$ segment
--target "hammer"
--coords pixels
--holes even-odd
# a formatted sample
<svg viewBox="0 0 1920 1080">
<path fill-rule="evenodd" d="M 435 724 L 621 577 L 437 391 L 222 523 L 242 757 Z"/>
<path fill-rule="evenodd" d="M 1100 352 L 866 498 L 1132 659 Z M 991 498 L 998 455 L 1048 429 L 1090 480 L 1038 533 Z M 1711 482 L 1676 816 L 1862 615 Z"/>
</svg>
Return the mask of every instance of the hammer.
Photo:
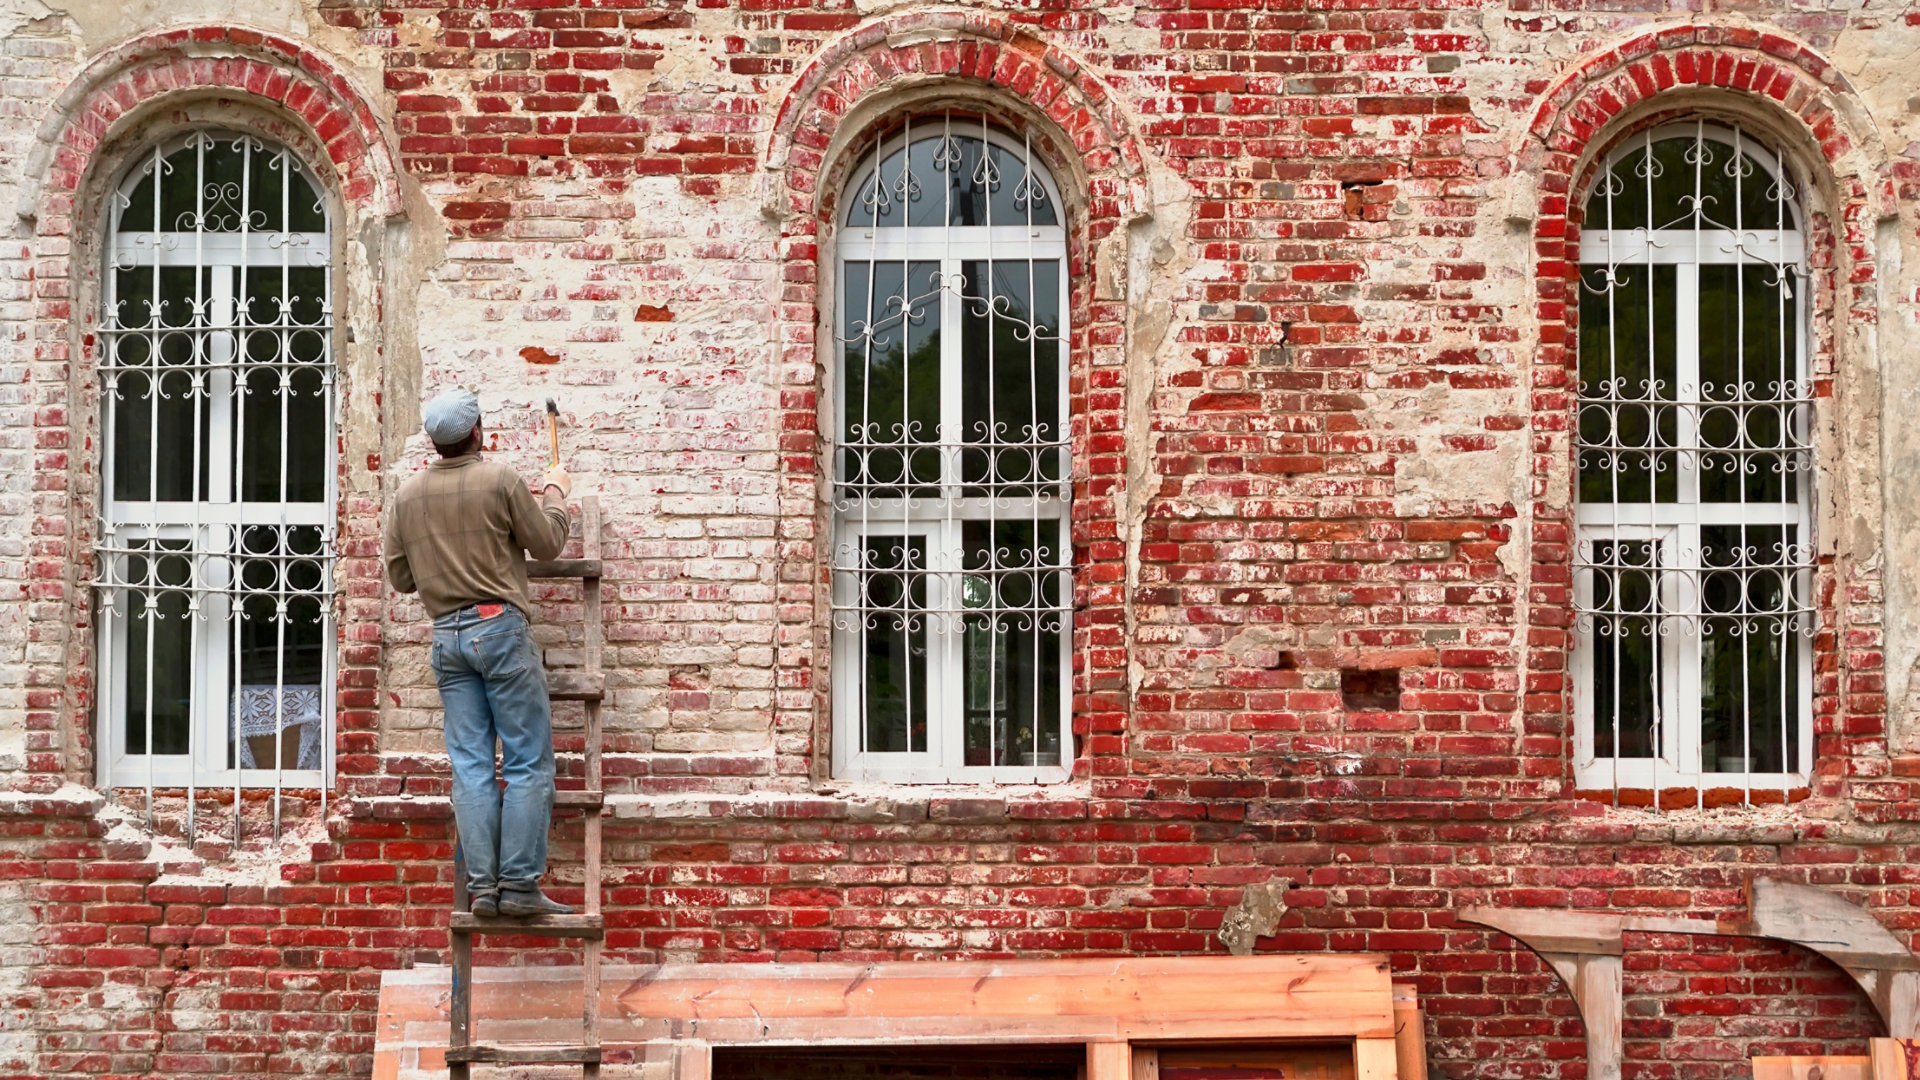
<svg viewBox="0 0 1920 1080">
<path fill-rule="evenodd" d="M 545 407 L 551 445 L 551 465 L 557 467 L 560 463 L 560 452 L 557 429 L 558 410 L 556 400 L 550 397 L 545 400 Z"/>
</svg>

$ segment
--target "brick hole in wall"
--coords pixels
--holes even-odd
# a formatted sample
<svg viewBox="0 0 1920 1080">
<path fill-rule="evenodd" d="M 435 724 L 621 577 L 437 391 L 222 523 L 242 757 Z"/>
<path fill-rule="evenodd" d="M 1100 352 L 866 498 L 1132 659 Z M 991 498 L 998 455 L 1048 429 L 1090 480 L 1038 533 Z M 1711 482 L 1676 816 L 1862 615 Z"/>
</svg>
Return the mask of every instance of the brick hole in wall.
<svg viewBox="0 0 1920 1080">
<path fill-rule="evenodd" d="M 1350 220 L 1384 220 L 1396 194 L 1396 189 L 1381 179 L 1355 179 L 1341 182 L 1344 216 Z"/>
<path fill-rule="evenodd" d="M 1398 711 L 1401 707 L 1400 669 L 1364 669 L 1342 668 L 1341 673 L 1341 690 L 1343 706 L 1347 711 Z"/>
</svg>

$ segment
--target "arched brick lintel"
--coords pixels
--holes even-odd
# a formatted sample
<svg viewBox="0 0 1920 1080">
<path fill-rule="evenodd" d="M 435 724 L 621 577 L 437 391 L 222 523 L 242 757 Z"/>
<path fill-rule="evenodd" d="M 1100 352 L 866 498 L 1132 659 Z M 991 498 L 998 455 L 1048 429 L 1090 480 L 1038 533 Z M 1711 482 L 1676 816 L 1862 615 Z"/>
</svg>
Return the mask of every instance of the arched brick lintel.
<svg viewBox="0 0 1920 1080">
<path fill-rule="evenodd" d="M 1867 211 L 1880 218 L 1898 213 L 1884 141 L 1865 112 L 1843 106 L 1856 93 L 1842 72 L 1809 46 L 1773 30 L 1746 25 L 1690 23 L 1643 33 L 1577 61 L 1543 93 L 1530 120 L 1520 162 L 1538 166 L 1541 217 L 1560 217 L 1579 177 L 1574 172 L 1622 118 L 1662 95 L 1688 90 L 1715 90 L 1759 100 L 1776 115 L 1801 125 L 1811 147 L 1817 147 L 1849 217 Z"/>
<path fill-rule="evenodd" d="M 778 106 L 763 166 L 780 177 L 773 210 L 807 215 L 817 210 L 812 184 L 842 118 L 865 97 L 896 79 L 944 75 L 968 79 L 999 89 L 1042 110 L 1067 135 L 1078 154 L 1097 159 L 1103 150 L 1114 156 L 1109 168 L 1088 171 L 1116 173 L 1121 182 L 1105 195 L 1119 201 L 1112 209 L 1121 218 L 1147 210 L 1144 158 L 1117 97 L 1070 55 L 1024 32 L 1003 16 L 987 11 L 933 10 L 892 14 L 859 26 L 823 47 L 799 75 Z"/>
<path fill-rule="evenodd" d="M 228 90 L 279 105 L 306 123 L 321 142 L 336 171 L 339 193 L 348 204 L 388 217 L 403 212 L 394 154 L 365 95 L 334 59 L 310 47 L 243 27 L 220 25 L 179 27 L 134 38 L 94 57 L 59 96 L 37 134 L 24 171 L 29 183 L 16 209 L 22 218 L 65 217 L 95 149 L 120 117 L 161 95 L 192 90 Z"/>
<path fill-rule="evenodd" d="M 1100 242 L 1151 211 L 1144 155 L 1117 97 L 1070 56 L 1025 33 L 997 13 L 947 10 L 905 12 L 871 21 L 835 39 L 819 51 L 780 103 L 757 183 L 764 211 L 782 222 L 780 338 L 781 479 L 783 498 L 796 535 L 819 536 L 823 508 L 820 334 L 822 236 L 832 233 L 820 192 L 843 175 L 854 125 L 900 90 L 910 94 L 944 78 L 1042 115 L 1077 159 L 1086 202 L 1070 233 L 1076 267 L 1069 395 L 1075 466 L 1073 524 L 1077 596 L 1074 641 L 1073 725 L 1078 755 L 1073 772 L 1083 780 L 1101 772 L 1123 747 L 1126 709 L 1126 653 L 1108 641 L 1095 648 L 1097 630 L 1119 625 L 1119 590 L 1100 586 L 1125 577 L 1116 510 L 1125 497 L 1126 455 L 1110 434 L 1124 428 L 1125 370 L 1116 364 L 1095 365 L 1094 351 L 1127 341 L 1121 305 L 1096 303 L 1092 268 Z M 796 691 L 776 709 L 775 730 L 808 734 L 781 769 L 827 775 L 823 736 L 832 725 L 826 689 L 827 639 L 819 607 L 826 579 L 817 544 L 791 544 L 779 579 L 802 584 L 788 594 L 779 683 Z"/>
</svg>

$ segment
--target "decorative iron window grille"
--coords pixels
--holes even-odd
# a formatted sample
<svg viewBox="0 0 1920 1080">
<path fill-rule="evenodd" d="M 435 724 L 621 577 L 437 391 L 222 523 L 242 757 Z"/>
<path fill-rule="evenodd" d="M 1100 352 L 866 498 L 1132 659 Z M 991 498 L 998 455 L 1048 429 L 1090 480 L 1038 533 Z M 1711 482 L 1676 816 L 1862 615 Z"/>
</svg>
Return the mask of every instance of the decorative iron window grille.
<svg viewBox="0 0 1920 1080">
<path fill-rule="evenodd" d="M 290 150 L 249 135 L 197 130 L 156 147 L 133 166 L 112 195 L 99 349 L 103 446 L 100 540 L 94 552 L 99 609 L 100 780 L 111 786 L 145 787 L 149 814 L 155 786 L 188 788 L 190 812 L 201 785 L 234 787 L 237 838 L 240 787 L 273 786 L 276 825 L 282 785 L 325 788 L 331 765 L 334 688 L 335 427 L 331 235 L 320 185 Z"/>
<path fill-rule="evenodd" d="M 1586 205 L 1581 243 L 1575 600 L 1576 782 L 1588 790 L 1692 788 L 1786 789 L 1804 785 L 1812 767 L 1812 402 L 1806 355 L 1806 243 L 1794 186 L 1779 156 L 1739 129 L 1698 121 L 1633 135 L 1605 159 Z"/>
<path fill-rule="evenodd" d="M 831 574 L 836 776 L 900 782 L 1036 782 L 1065 779 L 1072 755 L 1069 721 L 1072 584 L 1069 527 L 1071 453 L 1067 419 L 1067 243 L 1058 188 L 1025 141 L 975 118 L 948 116 L 915 122 L 879 141 L 849 186 L 838 244 L 838 318 Z"/>
</svg>

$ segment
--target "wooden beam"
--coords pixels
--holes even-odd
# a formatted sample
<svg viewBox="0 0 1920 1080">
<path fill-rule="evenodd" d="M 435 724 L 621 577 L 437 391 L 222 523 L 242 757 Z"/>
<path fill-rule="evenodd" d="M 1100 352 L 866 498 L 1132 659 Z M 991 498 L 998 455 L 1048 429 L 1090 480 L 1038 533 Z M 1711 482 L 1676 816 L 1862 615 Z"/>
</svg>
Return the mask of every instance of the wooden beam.
<svg viewBox="0 0 1920 1080">
<path fill-rule="evenodd" d="M 712 1070 L 712 1046 L 704 1042 L 683 1042 L 676 1045 L 673 1059 L 672 1080 L 711 1080 Z"/>
<path fill-rule="evenodd" d="M 1847 970 L 1920 971 L 1920 959 L 1866 910 L 1825 889 L 1762 878 L 1748 882 L 1749 924 L 1753 933 L 1797 943 L 1819 952 Z"/>
<path fill-rule="evenodd" d="M 532 1045 L 509 1045 L 477 1044 L 447 1050 L 447 1060 L 451 1063 L 545 1064 L 567 1063 L 576 1064 L 599 1064 L 603 1049 L 597 1046 L 536 1044 Z"/>
<path fill-rule="evenodd" d="M 1917 1080 L 1911 1073 L 1903 1041 L 1893 1038 L 1875 1038 L 1870 1041 L 1871 1080 Z"/>
<path fill-rule="evenodd" d="M 1489 926 L 1521 941 L 1537 952 L 1550 952 L 1617 956 L 1622 954 L 1622 921 L 1619 916 L 1567 910 L 1469 907 L 1461 910 L 1458 916 L 1461 920 Z"/>
<path fill-rule="evenodd" d="M 944 963 L 672 965 L 642 970 L 617 997 L 629 1025 L 647 1037 L 673 1037 L 675 1026 L 697 1020 L 701 1037 L 717 1044 L 762 1042 L 1091 1041 L 1240 1038 L 1393 1037 L 1390 981 L 1384 957 L 1365 954 L 1286 955 Z"/>
<path fill-rule="evenodd" d="M 1155 1047 L 1131 1046 L 1131 1080 L 1159 1080 L 1160 1074 L 1159 1050 Z"/>
<path fill-rule="evenodd" d="M 1128 1042 L 1089 1042 L 1086 1046 L 1087 1059 L 1086 1070 L 1087 1080 L 1132 1080 L 1132 1054 Z"/>
<path fill-rule="evenodd" d="M 1620 1080 L 1623 1062 L 1623 961 L 1621 956 L 1578 956 L 1574 963 L 1575 977 L 1569 981 L 1580 1009 L 1586 1034 L 1588 1058 L 1588 1080 Z"/>
<path fill-rule="evenodd" d="M 1387 1050 L 1391 1078 L 1395 1018 L 1385 957 L 1366 954 L 1207 956 L 878 964 L 607 965 L 602 968 L 602 1046 L 666 1065 L 665 1046 L 697 1041 L 684 1067 L 698 1071 L 706 1060 L 704 1046 L 1103 1043 L 1297 1040 L 1349 1044 L 1351 1039 L 1377 1039 Z M 579 1038 L 583 980 L 579 968 L 477 968 L 470 990 L 473 1013 L 496 1044 L 557 1043 Z M 383 973 L 374 1068 L 394 1080 L 445 1074 L 449 969 L 423 967 Z M 1149 1061 L 1129 1051 L 1126 1080 L 1156 1080 L 1132 1073 Z M 692 1073 L 673 1080 L 710 1080 Z M 407 1061 L 396 1073 L 388 1062 Z"/>
</svg>

